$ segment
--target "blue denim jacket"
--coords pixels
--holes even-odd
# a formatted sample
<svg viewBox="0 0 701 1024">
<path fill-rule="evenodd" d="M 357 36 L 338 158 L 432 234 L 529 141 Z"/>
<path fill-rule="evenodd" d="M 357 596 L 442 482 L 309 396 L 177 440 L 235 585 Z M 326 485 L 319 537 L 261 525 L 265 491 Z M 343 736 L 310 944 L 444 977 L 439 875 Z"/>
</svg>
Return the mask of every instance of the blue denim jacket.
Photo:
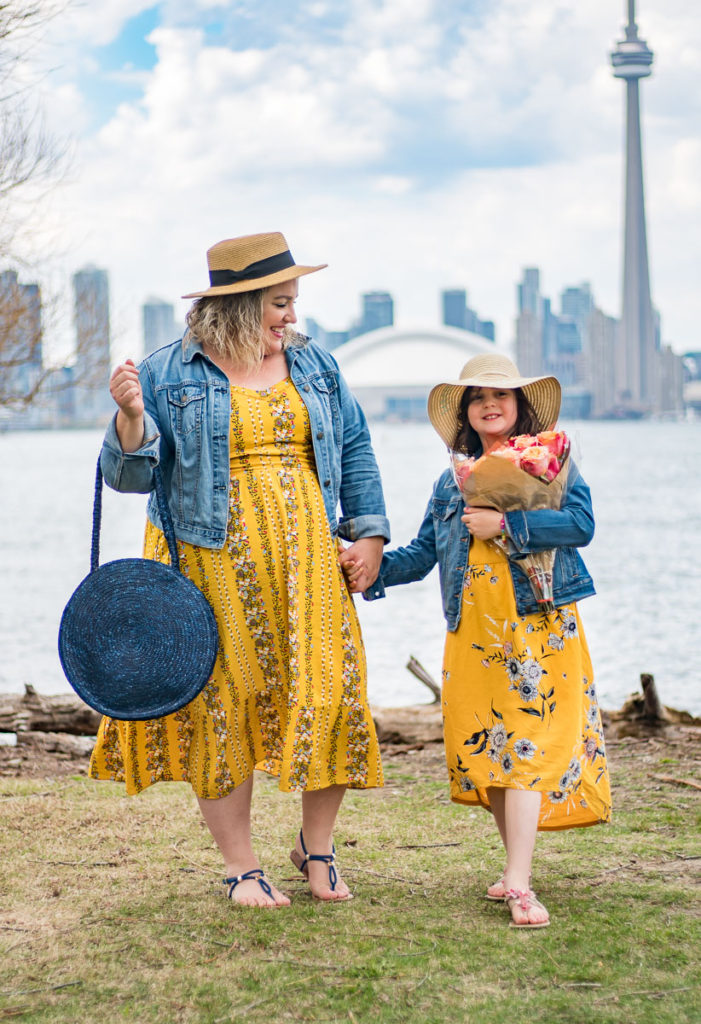
<svg viewBox="0 0 701 1024">
<path fill-rule="evenodd" d="M 219 550 L 225 543 L 228 513 L 230 464 L 229 454 L 230 388 L 225 374 L 204 355 L 198 343 L 186 336 L 184 343 L 178 341 L 153 352 L 139 366 L 145 406 L 145 431 L 143 445 L 135 452 L 123 453 L 113 420 L 106 432 L 100 460 L 106 484 L 118 491 L 148 493 L 153 489 L 153 467 L 160 463 L 176 534 L 182 541 Z M 352 395 L 332 355 L 315 344 L 300 338 L 307 343 L 286 350 L 290 376 L 308 411 L 317 471 L 331 531 L 350 541 L 369 536 L 390 537 L 380 477 L 363 411 Z M 148 518 L 160 528 L 161 524 L 154 492 L 148 502 Z M 336 517 L 339 501 L 342 512 L 340 520 Z"/>
<path fill-rule="evenodd" d="M 518 565 L 518 559 L 528 553 L 556 547 L 553 575 L 554 604 L 558 607 L 595 594 L 593 583 L 576 548 L 588 544 L 594 535 L 594 520 L 589 489 L 575 465 L 570 461 L 568 482 L 560 510 L 510 511 L 504 516 L 511 549 L 509 561 L 518 611 L 520 615 L 537 612 L 538 606 L 527 577 Z M 470 534 L 461 519 L 465 504 L 448 468 L 436 482 L 417 536 L 406 546 L 388 551 L 384 554 L 378 579 L 363 595 L 368 600 L 384 597 L 384 587 L 421 580 L 438 562 L 444 615 L 450 631 L 456 630 L 460 620 L 462 591 L 469 560 Z"/>
</svg>

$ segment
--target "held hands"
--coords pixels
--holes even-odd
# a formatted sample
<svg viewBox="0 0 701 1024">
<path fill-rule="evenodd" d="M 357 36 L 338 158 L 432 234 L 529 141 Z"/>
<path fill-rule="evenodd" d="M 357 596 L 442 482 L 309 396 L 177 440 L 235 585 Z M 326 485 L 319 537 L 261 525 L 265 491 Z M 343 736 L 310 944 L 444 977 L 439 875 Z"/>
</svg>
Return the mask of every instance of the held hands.
<svg viewBox="0 0 701 1024">
<path fill-rule="evenodd" d="M 339 561 L 348 582 L 351 593 L 361 593 L 373 584 L 378 576 L 384 545 L 384 538 L 377 536 L 359 539 L 339 553 Z"/>
<path fill-rule="evenodd" d="M 467 506 L 461 520 L 467 527 L 470 534 L 480 540 L 489 540 L 501 535 L 501 528 L 502 512 L 492 508 Z"/>
</svg>

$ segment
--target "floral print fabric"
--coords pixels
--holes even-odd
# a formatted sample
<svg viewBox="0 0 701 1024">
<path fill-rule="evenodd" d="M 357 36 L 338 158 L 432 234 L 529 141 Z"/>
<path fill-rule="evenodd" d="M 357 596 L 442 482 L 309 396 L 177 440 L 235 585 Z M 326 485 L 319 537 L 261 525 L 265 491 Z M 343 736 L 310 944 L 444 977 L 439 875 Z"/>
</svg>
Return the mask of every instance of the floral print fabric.
<svg viewBox="0 0 701 1024">
<path fill-rule="evenodd" d="M 337 544 L 330 532 L 317 476 L 306 409 L 289 379 L 261 392 L 233 386 L 230 431 L 231 468 L 227 538 L 221 551 L 179 543 L 182 570 L 204 592 L 214 609 L 219 628 L 220 648 L 213 674 L 201 695 L 179 712 L 159 720 L 129 723 L 103 719 L 90 768 L 91 777 L 125 780 L 128 793 L 137 793 L 158 780 L 188 780 L 199 797 L 221 798 L 246 779 L 256 767 L 279 777 L 280 788 L 287 791 L 315 790 L 339 783 L 360 789 L 383 785 L 379 748 L 366 696 L 366 664 L 359 624 L 337 557 Z M 168 561 L 164 535 L 149 522 L 145 542 L 145 556 Z"/>
<path fill-rule="evenodd" d="M 488 787 L 532 789 L 542 792 L 539 829 L 564 829 L 610 821 L 611 797 L 603 734 L 590 659 L 576 604 L 547 613 L 518 616 L 506 557 L 493 544 L 471 539 L 470 562 L 462 598 L 462 615 L 457 631 L 447 633 L 443 672 L 443 701 L 446 753 L 452 801 L 489 807 Z"/>
</svg>

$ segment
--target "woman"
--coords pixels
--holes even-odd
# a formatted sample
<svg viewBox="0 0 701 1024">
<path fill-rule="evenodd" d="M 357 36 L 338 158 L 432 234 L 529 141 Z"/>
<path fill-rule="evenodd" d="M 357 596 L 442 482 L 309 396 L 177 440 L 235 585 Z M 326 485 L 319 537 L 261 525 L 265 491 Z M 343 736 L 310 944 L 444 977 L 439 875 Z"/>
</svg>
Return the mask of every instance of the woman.
<svg viewBox="0 0 701 1024">
<path fill-rule="evenodd" d="M 575 602 L 595 592 L 577 548 L 588 544 L 595 530 L 589 489 L 572 461 L 560 509 L 506 511 L 496 508 L 466 507 L 449 468 L 438 478 L 417 536 L 409 545 L 385 553 L 379 578 L 366 597 L 383 597 L 383 587 L 418 580 L 439 564 L 444 614 L 448 624 L 443 667 L 444 735 L 452 801 L 482 806 L 493 813 L 506 853 L 504 876 L 487 889 L 487 898 L 507 902 L 514 927 L 545 927 L 550 916 L 529 885 L 537 830 L 561 829 L 591 825 L 610 820 L 610 790 L 601 723 L 588 650 Z M 476 355 L 464 366 L 459 380 L 438 385 L 430 393 L 428 411 L 433 425 L 450 448 L 474 456 L 488 453 L 515 436 L 552 428 L 559 414 L 560 386 L 554 377 L 522 378 L 514 364 L 502 355 Z M 556 548 L 553 576 L 555 612 L 541 611 L 518 559 L 525 553 Z M 353 591 L 359 589 L 352 574 L 364 566 L 349 563 L 346 567 Z M 498 537 L 508 541 L 510 557 L 490 541 Z"/>
<path fill-rule="evenodd" d="M 267 907 L 287 906 L 290 900 L 268 881 L 251 846 L 250 814 L 254 767 L 278 776 L 281 790 L 302 793 L 302 826 L 290 856 L 308 880 L 314 898 L 342 901 L 352 895 L 334 866 L 333 827 L 346 787 L 366 788 L 383 785 L 379 749 L 367 701 L 364 651 L 356 613 L 339 564 L 346 557 L 362 560 L 367 586 L 374 580 L 389 533 L 379 475 L 363 414 L 329 354 L 293 330 L 299 277 L 324 268 L 295 265 L 283 235 L 270 233 L 223 240 L 207 251 L 211 287 L 183 297 L 194 298 L 184 338 L 149 355 L 137 370 L 130 360 L 114 369 L 109 388 L 119 409 L 106 435 L 100 461 L 106 482 L 119 491 L 150 492 L 153 486 L 153 467 L 160 462 L 184 571 L 208 597 L 217 619 L 221 646 L 212 676 L 200 696 L 177 713 L 155 721 L 126 723 L 104 718 L 91 764 L 91 777 L 125 780 L 130 794 L 160 780 L 190 781 L 206 823 L 225 860 L 227 895 L 238 904 Z M 145 556 L 167 562 L 168 556 L 154 494 L 149 500 Z M 352 542 L 343 552 L 339 536 Z"/>
</svg>

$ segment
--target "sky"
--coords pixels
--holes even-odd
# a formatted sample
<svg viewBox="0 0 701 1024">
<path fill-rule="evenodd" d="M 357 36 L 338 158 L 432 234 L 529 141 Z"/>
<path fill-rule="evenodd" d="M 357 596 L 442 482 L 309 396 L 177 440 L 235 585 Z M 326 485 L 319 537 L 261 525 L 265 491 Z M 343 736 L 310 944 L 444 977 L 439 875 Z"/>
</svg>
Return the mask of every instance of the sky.
<svg viewBox="0 0 701 1024">
<path fill-rule="evenodd" d="M 610 74 L 609 52 L 623 34 L 625 0 L 246 0 L 104 0 L 74 3 L 50 25 L 39 56 L 48 70 L 37 87 L 48 128 L 70 142 L 70 164 L 62 182 L 41 206 L 36 230 L 46 253 L 57 252 L 51 279 L 67 294 L 71 272 L 90 262 L 110 271 L 114 359 L 141 354 L 141 304 L 151 295 L 174 302 L 179 319 L 189 306 L 179 296 L 207 285 L 206 249 L 225 237 L 280 229 L 299 263 L 329 263 L 329 269 L 302 279 L 297 311 L 336 331 L 358 317 L 362 291 L 387 290 L 394 295 L 396 322 L 406 326 L 439 324 L 441 288 L 465 287 L 471 308 L 496 323 L 498 345 L 513 343 L 517 283 L 525 267 L 540 267 L 542 287 L 557 312 L 562 289 L 589 281 L 599 308 L 616 316 L 620 306 L 624 112 L 624 85 Z M 637 23 L 655 56 L 654 75 L 642 82 L 646 202 L 653 300 L 661 314 L 663 340 L 679 351 L 701 348 L 701 95 L 698 54 L 701 49 L 701 8 L 684 0 L 637 0 Z"/>
</svg>

